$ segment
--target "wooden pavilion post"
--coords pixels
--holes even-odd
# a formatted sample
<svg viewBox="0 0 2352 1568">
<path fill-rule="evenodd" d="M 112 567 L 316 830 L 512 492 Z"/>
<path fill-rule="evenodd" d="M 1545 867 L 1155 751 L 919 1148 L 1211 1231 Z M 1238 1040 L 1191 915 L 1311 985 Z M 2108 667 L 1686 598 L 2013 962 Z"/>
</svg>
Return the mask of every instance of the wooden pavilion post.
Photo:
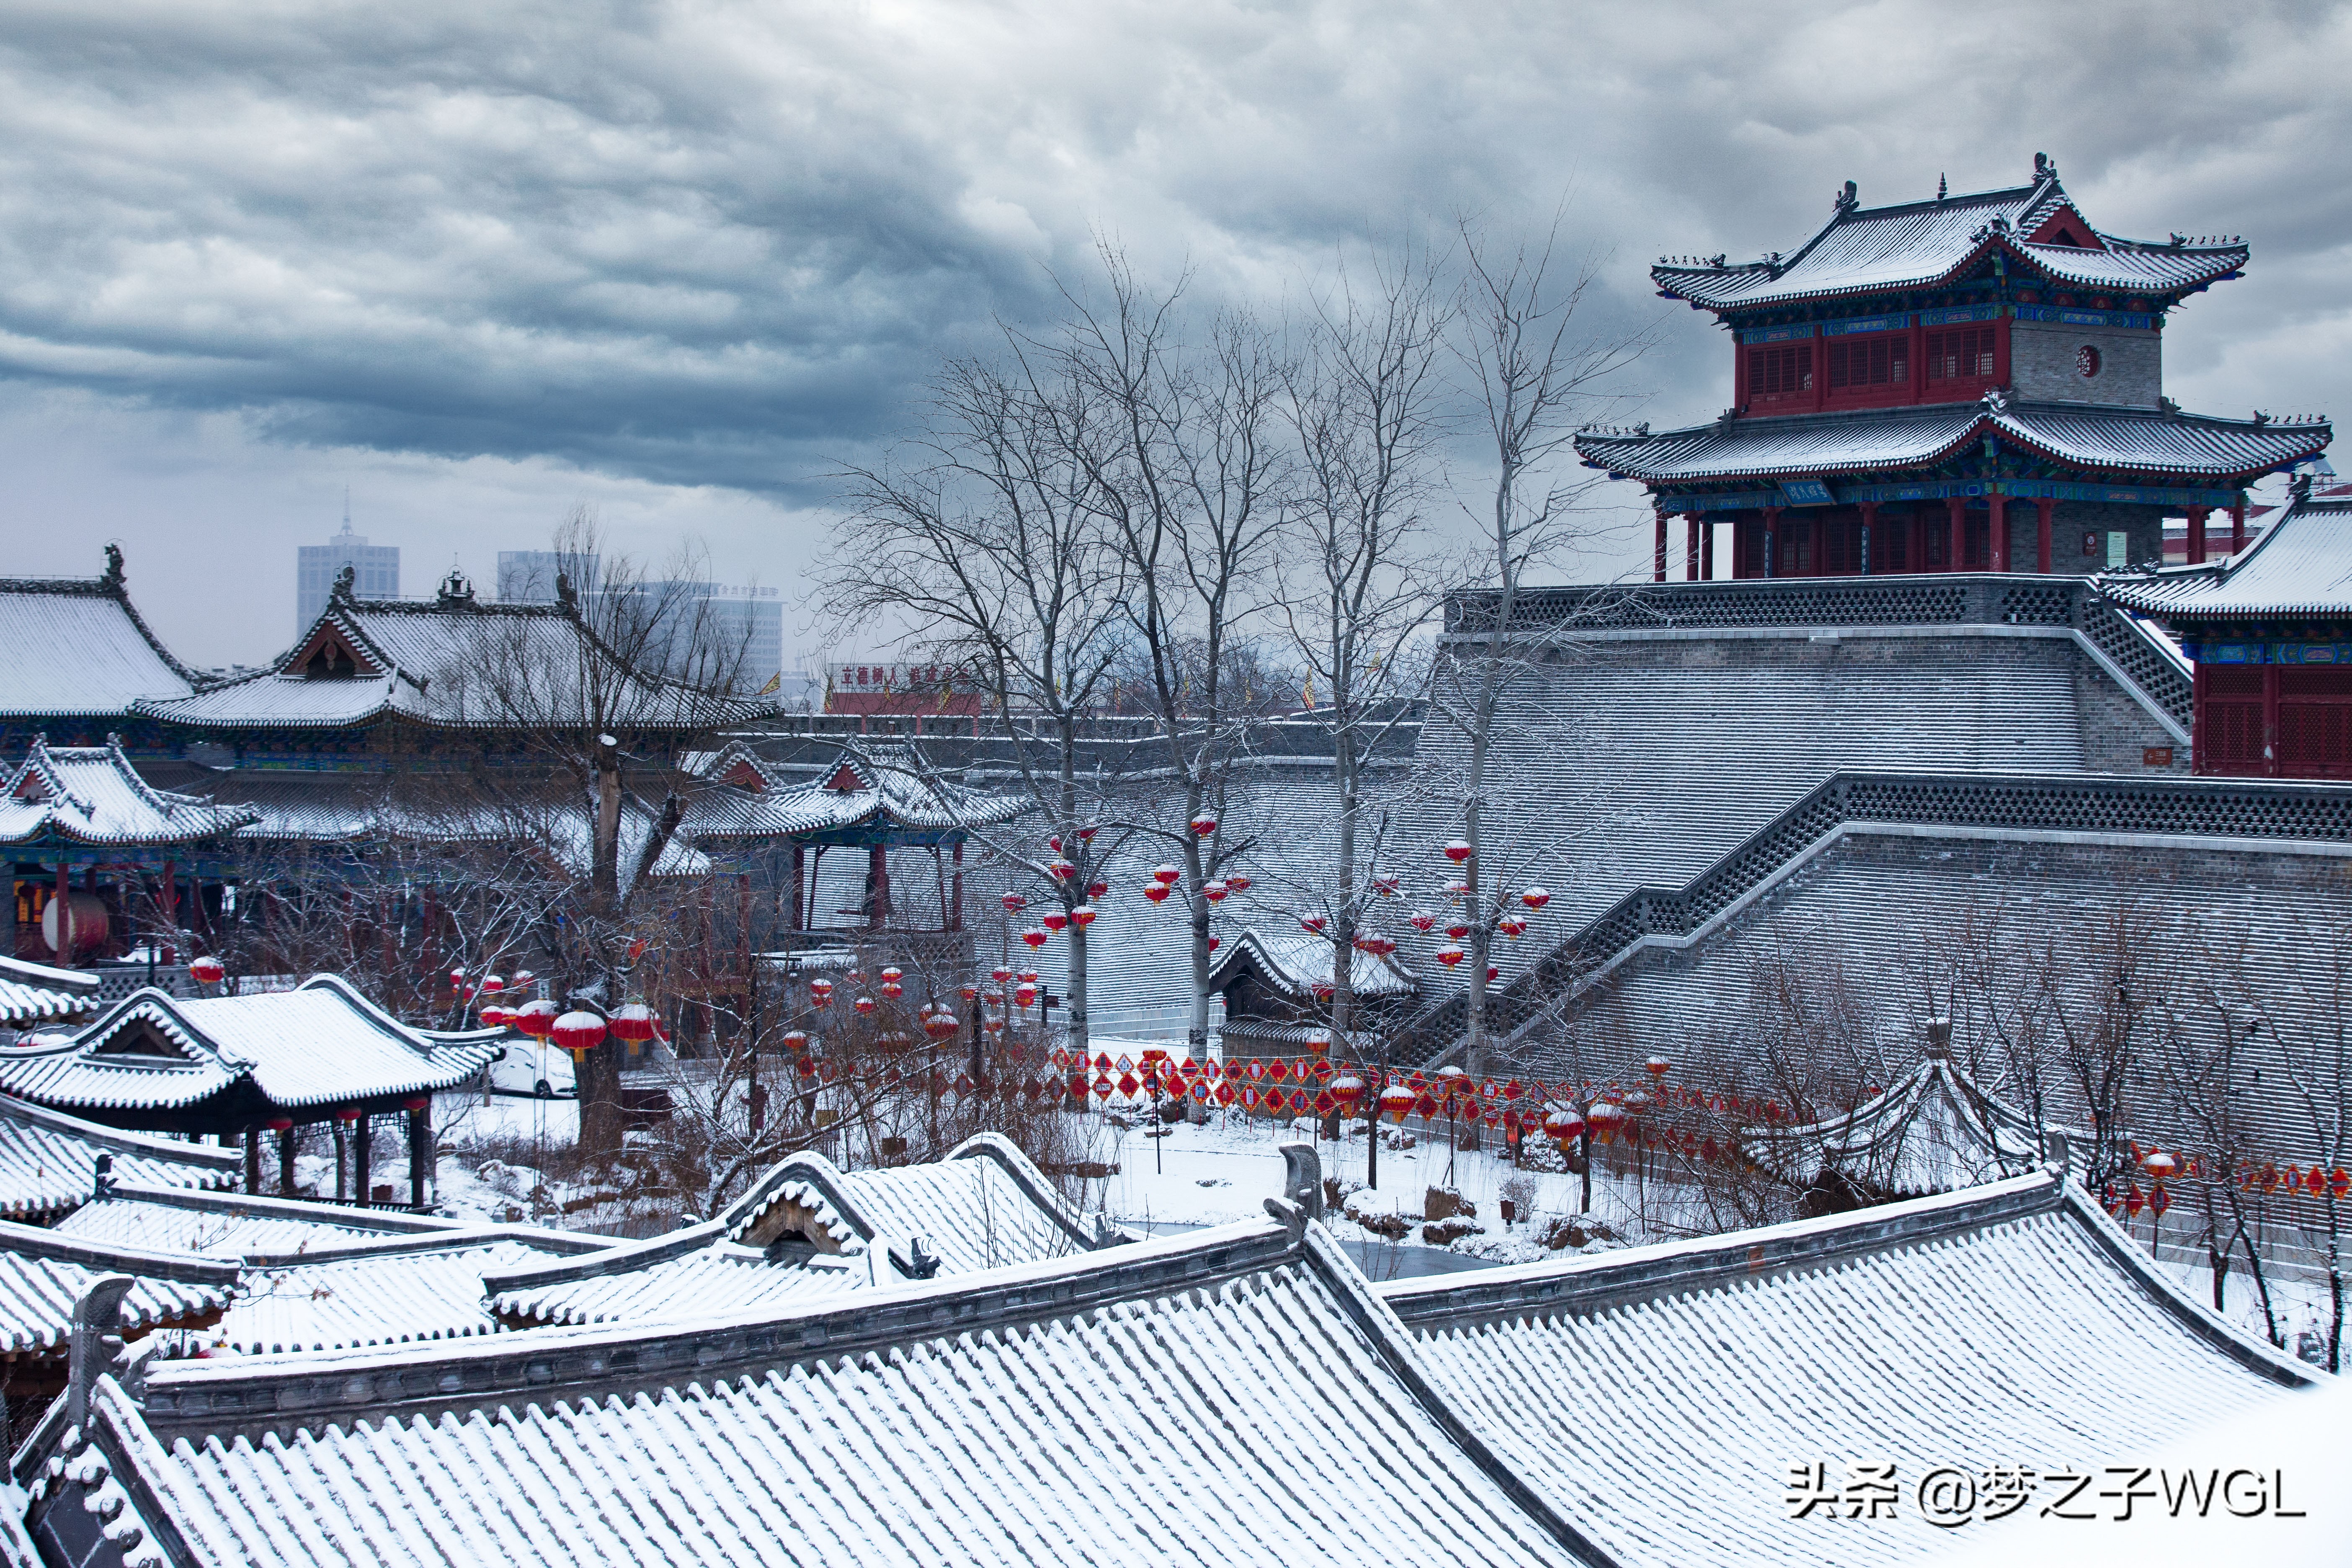
<svg viewBox="0 0 2352 1568">
<path fill-rule="evenodd" d="M 412 1205 L 421 1207 L 425 1204 L 427 1189 L 432 1181 L 435 1163 L 430 1096 L 419 1096 L 407 1102 L 407 1138 Z"/>
<path fill-rule="evenodd" d="M 1696 511 L 1684 513 L 1686 531 L 1685 544 L 1685 581 L 1699 581 L 1701 574 L 1700 560 L 1701 552 L 1702 513 Z"/>
<path fill-rule="evenodd" d="M 2245 549 L 2246 536 L 2247 506 L 2242 499 L 2229 509 L 2231 520 L 2231 554 L 2237 554 Z"/>
<path fill-rule="evenodd" d="M 2202 506 L 2186 507 L 2186 563 L 2200 564 L 2205 562 L 2207 555 L 2207 521 L 2211 509 Z"/>
<path fill-rule="evenodd" d="M 278 1131 L 279 1168 L 279 1191 L 281 1195 L 293 1196 L 297 1184 L 297 1153 L 299 1129 L 289 1124 Z"/>
<path fill-rule="evenodd" d="M 352 1164 L 355 1184 L 354 1197 L 362 1207 L 372 1202 L 372 1117 L 363 1110 L 354 1128 Z"/>
<path fill-rule="evenodd" d="M 258 1195 L 262 1193 L 260 1129 L 256 1125 L 247 1125 L 243 1131 L 244 1177 L 246 1193 L 250 1195 Z"/>
<path fill-rule="evenodd" d="M 1997 493 L 1988 496 L 1988 563 L 1990 569 L 1995 572 L 2006 572 L 2009 565 L 2009 547 L 2004 495 Z"/>
<path fill-rule="evenodd" d="M 1715 529 L 1712 523 L 1705 521 L 1701 513 L 1702 518 L 1700 538 L 1700 575 L 1702 581 L 1712 581 L 1714 574 L 1713 562 Z"/>
<path fill-rule="evenodd" d="M 1666 580 L 1668 539 L 1668 513 L 1662 508 L 1654 511 L 1655 536 L 1654 557 L 1654 582 L 1662 583 Z"/>
</svg>

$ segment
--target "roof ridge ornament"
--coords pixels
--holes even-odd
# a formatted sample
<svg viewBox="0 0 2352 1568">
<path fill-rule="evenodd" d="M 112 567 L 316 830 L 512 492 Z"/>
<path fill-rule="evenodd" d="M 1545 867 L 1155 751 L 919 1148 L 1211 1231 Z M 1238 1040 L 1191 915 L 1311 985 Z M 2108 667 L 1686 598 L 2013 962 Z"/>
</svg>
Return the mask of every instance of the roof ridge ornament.
<svg viewBox="0 0 2352 1568">
<path fill-rule="evenodd" d="M 1939 172 L 1938 185 L 1936 198 L 1939 203 L 1948 199 L 1948 181 L 1945 174 Z"/>
<path fill-rule="evenodd" d="M 124 587 L 125 578 L 123 552 L 118 543 L 109 542 L 102 548 L 106 565 L 100 580 L 100 586 L 107 591 L 119 593 Z"/>
<path fill-rule="evenodd" d="M 1833 199 L 1833 213 L 1842 216 L 1854 211 L 1858 206 L 1858 187 L 1855 181 L 1849 179 L 1844 184 L 1843 189 Z"/>
<path fill-rule="evenodd" d="M 2034 155 L 2034 178 L 2037 184 L 2056 179 L 2058 172 L 2055 163 L 2046 153 L 2038 152 Z"/>
<path fill-rule="evenodd" d="M 476 601 L 475 591 L 470 582 L 454 563 L 451 571 L 439 585 L 438 603 L 444 608 L 460 605 L 472 606 Z"/>
<path fill-rule="evenodd" d="M 347 562 L 338 572 L 331 590 L 331 599 L 350 604 L 355 597 L 355 565 Z"/>
</svg>

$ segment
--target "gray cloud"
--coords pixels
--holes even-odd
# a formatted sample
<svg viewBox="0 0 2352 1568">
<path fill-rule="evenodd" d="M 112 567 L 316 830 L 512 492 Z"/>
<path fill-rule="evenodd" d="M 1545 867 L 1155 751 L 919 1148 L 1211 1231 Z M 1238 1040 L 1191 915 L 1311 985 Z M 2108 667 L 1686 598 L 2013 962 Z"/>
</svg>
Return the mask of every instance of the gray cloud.
<svg viewBox="0 0 2352 1568">
<path fill-rule="evenodd" d="M 2352 342 L 2343 295 L 2347 193 L 2334 174 L 2352 30 L 2341 5 L 1283 5 L 680 4 L 521 0 L 372 5 L 285 3 L 266 6 L 15 5 L 0 45 L 0 366 L 37 468 L 39 397 L 100 397 L 117 423 L 229 417 L 187 451 L 255 443 L 297 468 L 360 467 L 389 485 L 477 491 L 449 463 L 508 463 L 534 498 L 641 486 L 746 491 L 788 508 L 823 504 L 828 463 L 895 428 L 939 353 L 1047 308 L 1045 268 L 1082 268 L 1093 235 L 1110 232 L 1159 268 L 1192 265 L 1208 294 L 1274 298 L 1319 272 L 1348 237 L 1442 227 L 1462 211 L 1504 231 L 1540 224 L 1568 195 L 1573 240 L 1609 256 L 1602 318 L 1623 326 L 1657 317 L 1643 269 L 1658 252 L 1790 248 L 1812 229 L 1846 177 L 1872 202 L 2021 181 L 2035 150 L 2053 152 L 2094 222 L 2123 233 L 2242 231 L 2255 243 L 2253 274 L 2191 305 L 2170 341 L 2174 391 L 2191 406 L 2326 408 Z M 1720 336 L 1677 307 L 1638 380 L 1660 420 L 1708 416 L 1728 396 Z M 719 539 L 778 577 L 807 535 L 782 511 L 752 523 L 733 501 L 709 510 Z M 696 505 L 647 504 L 669 527 Z"/>
</svg>

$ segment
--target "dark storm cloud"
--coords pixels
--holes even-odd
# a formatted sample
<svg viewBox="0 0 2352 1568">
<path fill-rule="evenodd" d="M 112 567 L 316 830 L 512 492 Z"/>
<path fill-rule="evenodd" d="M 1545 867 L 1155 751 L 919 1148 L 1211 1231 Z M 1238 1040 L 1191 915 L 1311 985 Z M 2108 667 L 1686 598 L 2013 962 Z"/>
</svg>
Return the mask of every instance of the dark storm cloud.
<svg viewBox="0 0 2352 1568">
<path fill-rule="evenodd" d="M 819 500 L 827 460 L 893 429 L 939 353 L 1046 307 L 1045 268 L 1082 268 L 1093 234 L 1110 233 L 1160 268 L 1191 263 L 1209 294 L 1275 296 L 1327 266 L 1335 244 L 1475 213 L 1502 230 L 1539 224 L 1570 192 L 1573 239 L 1611 256 L 1603 315 L 1627 325 L 1656 316 L 1642 269 L 1661 250 L 1753 254 L 1800 243 L 1847 177 L 1873 202 L 2021 182 L 2035 150 L 2052 151 L 2095 222 L 2123 233 L 2231 230 L 2255 240 L 2255 274 L 2188 311 L 2173 363 L 2237 405 L 2325 405 L 2343 359 L 2347 195 L 2331 164 L 2345 143 L 2346 14 L 2326 6 L 1306 5 L 475 4 L 24 6 L 0 33 L 0 374 L 193 412 L 236 410 L 267 438 L 458 458 L 550 458 L 625 477 Z M 1659 418 L 1710 415 L 1727 392 L 1719 335 L 1679 312 L 1641 374 Z"/>
</svg>

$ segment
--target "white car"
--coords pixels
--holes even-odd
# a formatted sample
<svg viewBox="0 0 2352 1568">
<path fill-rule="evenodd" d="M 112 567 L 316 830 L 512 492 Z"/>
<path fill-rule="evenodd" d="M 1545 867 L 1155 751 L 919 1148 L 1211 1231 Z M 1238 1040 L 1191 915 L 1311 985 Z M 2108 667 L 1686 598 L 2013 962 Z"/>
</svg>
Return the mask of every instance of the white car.
<svg viewBox="0 0 2352 1568">
<path fill-rule="evenodd" d="M 504 1045 L 487 1068 L 489 1087 L 492 1092 L 543 1098 L 577 1097 L 577 1087 L 573 1062 L 568 1050 L 523 1037 Z"/>
</svg>

